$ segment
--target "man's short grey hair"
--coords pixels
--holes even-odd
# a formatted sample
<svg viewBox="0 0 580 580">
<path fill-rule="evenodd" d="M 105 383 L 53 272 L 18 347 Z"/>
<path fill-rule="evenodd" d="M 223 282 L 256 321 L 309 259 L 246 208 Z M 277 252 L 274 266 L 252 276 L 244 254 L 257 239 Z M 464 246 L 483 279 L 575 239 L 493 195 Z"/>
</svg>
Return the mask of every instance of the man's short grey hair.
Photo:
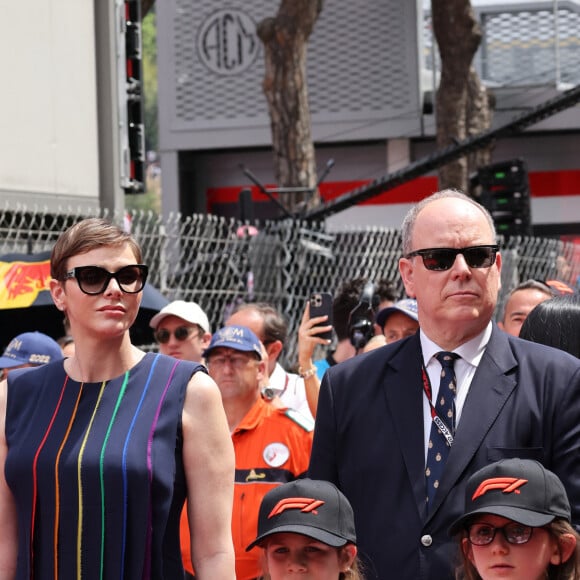
<svg viewBox="0 0 580 580">
<path fill-rule="evenodd" d="M 505 322 L 506 307 L 509 301 L 514 294 L 519 291 L 531 289 L 539 291 L 544 294 L 549 298 L 554 297 L 555 293 L 546 283 L 538 280 L 529 279 L 520 283 L 513 287 L 502 302 L 501 306 L 497 312 L 496 319 L 500 321 Z"/>
<path fill-rule="evenodd" d="M 479 209 L 485 217 L 492 233 L 493 243 L 496 243 L 496 233 L 493 219 L 490 214 L 483 206 L 473 199 L 458 190 L 450 189 L 446 189 L 435 193 L 421 201 L 412 207 L 406 215 L 402 223 L 401 231 L 403 255 L 406 255 L 412 251 L 412 236 L 416 220 L 420 212 L 429 204 L 440 199 L 455 198 L 470 203 Z"/>
</svg>

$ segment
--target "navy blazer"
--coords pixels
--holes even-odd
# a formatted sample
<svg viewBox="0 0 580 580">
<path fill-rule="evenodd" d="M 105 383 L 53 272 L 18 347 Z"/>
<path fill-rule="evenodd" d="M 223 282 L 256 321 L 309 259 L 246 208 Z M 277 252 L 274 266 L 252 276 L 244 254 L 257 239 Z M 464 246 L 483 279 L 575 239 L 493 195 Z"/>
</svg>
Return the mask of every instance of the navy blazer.
<svg viewBox="0 0 580 580">
<path fill-rule="evenodd" d="M 561 478 L 570 498 L 574 525 L 580 523 L 580 361 L 565 352 L 509 336 L 494 326 L 491 337 L 471 384 L 441 482 L 428 517 L 426 512 L 425 459 L 423 428 L 423 395 L 419 334 L 356 357 L 327 370 L 321 386 L 309 473 L 310 478 L 331 480 L 346 494 L 354 509 L 359 553 L 366 564 L 366 578 L 386 580 L 451 580 L 459 557 L 456 541 L 448 536 L 448 527 L 463 512 L 465 483 L 471 474 L 490 462 L 511 457 L 537 459 Z"/>
</svg>

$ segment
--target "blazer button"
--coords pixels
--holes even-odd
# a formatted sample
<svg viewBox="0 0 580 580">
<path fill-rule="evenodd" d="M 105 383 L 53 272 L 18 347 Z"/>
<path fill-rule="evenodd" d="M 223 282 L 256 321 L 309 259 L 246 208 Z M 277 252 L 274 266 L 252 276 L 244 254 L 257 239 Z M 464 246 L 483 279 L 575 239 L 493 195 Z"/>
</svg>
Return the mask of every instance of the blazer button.
<svg viewBox="0 0 580 580">
<path fill-rule="evenodd" d="M 421 542 L 423 546 L 427 547 L 431 546 L 433 541 L 431 535 L 426 534 L 421 537 Z"/>
</svg>

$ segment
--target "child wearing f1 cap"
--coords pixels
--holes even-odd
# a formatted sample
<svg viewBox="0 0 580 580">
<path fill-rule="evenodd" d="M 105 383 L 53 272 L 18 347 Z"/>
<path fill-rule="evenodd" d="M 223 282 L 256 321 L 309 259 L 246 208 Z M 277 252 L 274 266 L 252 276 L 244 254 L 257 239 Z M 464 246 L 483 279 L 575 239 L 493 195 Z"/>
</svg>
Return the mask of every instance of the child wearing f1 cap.
<svg viewBox="0 0 580 580">
<path fill-rule="evenodd" d="M 563 485 L 557 476 L 536 461 L 523 459 L 506 459 L 491 464 L 474 473 L 467 482 L 465 500 L 465 512 L 449 529 L 450 535 L 458 535 L 463 563 L 456 576 L 459 580 L 488 580 L 502 578 L 514 580 L 534 580 L 547 579 L 580 580 L 580 537 L 570 524 L 571 514 L 570 505 Z"/>
<path fill-rule="evenodd" d="M 256 546 L 263 548 L 264 579 L 275 580 L 298 577 L 314 580 L 363 580 L 358 564 L 353 510 L 347 498 L 330 482 L 307 479 L 299 479 L 274 488 L 264 496 L 260 506 L 257 537 L 246 549 L 250 550 Z"/>
</svg>

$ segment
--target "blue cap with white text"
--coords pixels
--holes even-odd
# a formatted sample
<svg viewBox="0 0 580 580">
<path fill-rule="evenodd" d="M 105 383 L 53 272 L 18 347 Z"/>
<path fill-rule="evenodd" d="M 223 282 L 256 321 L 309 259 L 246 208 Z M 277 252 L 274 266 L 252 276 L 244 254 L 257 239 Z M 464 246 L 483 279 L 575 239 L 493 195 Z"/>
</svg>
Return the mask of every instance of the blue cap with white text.
<svg viewBox="0 0 580 580">
<path fill-rule="evenodd" d="M 258 360 L 262 358 L 262 350 L 260 342 L 256 335 L 248 328 L 242 326 L 227 326 L 218 330 L 212 337 L 208 348 L 204 351 L 203 356 L 207 357 L 210 352 L 215 349 L 220 347 L 233 349 L 244 352 L 252 352 L 257 355 Z"/>
<path fill-rule="evenodd" d="M 406 298 L 396 302 L 392 305 L 381 310 L 377 314 L 375 321 L 383 329 L 386 323 L 386 322 L 390 315 L 396 312 L 401 312 L 413 320 L 418 322 L 418 308 L 416 299 Z"/>
<path fill-rule="evenodd" d="M 51 362 L 63 358 L 62 350 L 57 342 L 47 335 L 40 332 L 31 332 L 23 333 L 13 338 L 0 358 L 0 369 L 11 368 L 28 364 L 37 366 Z"/>
</svg>

